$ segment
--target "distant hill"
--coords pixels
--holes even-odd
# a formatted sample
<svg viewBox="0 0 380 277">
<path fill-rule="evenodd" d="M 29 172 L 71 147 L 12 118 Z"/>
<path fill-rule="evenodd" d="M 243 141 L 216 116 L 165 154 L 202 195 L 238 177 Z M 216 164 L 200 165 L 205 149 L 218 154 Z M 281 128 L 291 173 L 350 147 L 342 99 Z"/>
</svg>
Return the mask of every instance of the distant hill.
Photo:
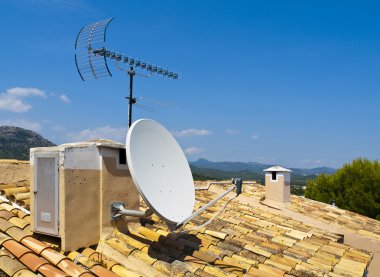
<svg viewBox="0 0 380 277">
<path fill-rule="evenodd" d="M 245 179 L 252 179 L 262 184 L 265 182 L 263 170 L 272 166 L 268 164 L 263 164 L 255 162 L 214 162 L 204 159 L 200 159 L 189 163 L 195 180 L 208 180 L 213 179 L 218 180 L 225 179 L 223 180 L 239 177 Z M 324 173 L 330 175 L 336 173 L 335 169 L 327 167 L 319 167 L 311 169 L 289 168 L 292 170 L 291 178 L 292 192 L 294 194 L 303 195 L 303 191 L 302 187 L 306 186 L 308 180 L 317 178 L 320 174 Z"/>
<path fill-rule="evenodd" d="M 197 180 L 226 180 L 239 177 L 240 178 L 249 179 L 253 179 L 262 183 L 263 183 L 264 179 L 264 174 L 258 173 L 256 173 L 252 171 L 247 170 L 233 171 L 227 171 L 215 169 L 203 168 L 198 167 L 191 165 L 190 166 L 191 170 L 193 174 L 194 179 Z"/>
<path fill-rule="evenodd" d="M 263 174 L 263 170 L 274 165 L 252 162 L 213 162 L 206 159 L 200 159 L 189 164 L 193 166 L 199 168 L 233 172 L 244 171 L 250 171 L 254 173 L 258 173 Z M 332 168 L 326 167 L 319 167 L 317 168 L 308 169 L 296 168 L 290 168 L 294 175 L 300 175 L 304 176 L 315 175 L 319 175 L 323 173 L 328 174 L 334 174 L 337 170 Z"/>
<path fill-rule="evenodd" d="M 0 126 L 0 159 L 8 159 L 29 160 L 29 154 L 30 148 L 35 147 L 45 147 L 54 146 L 56 145 L 44 138 L 40 135 L 32 131 L 17 127 L 11 126 Z"/>
</svg>

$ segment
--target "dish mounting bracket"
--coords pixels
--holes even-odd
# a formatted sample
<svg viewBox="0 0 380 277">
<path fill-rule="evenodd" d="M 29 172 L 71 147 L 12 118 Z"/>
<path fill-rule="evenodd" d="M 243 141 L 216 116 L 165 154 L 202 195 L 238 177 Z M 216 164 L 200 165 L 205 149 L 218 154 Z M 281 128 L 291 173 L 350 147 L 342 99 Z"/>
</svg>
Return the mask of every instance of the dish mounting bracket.
<svg viewBox="0 0 380 277">
<path fill-rule="evenodd" d="M 120 201 L 116 201 L 111 203 L 110 212 L 110 216 L 112 221 L 116 221 L 120 219 L 125 216 L 142 217 L 147 217 L 152 216 L 153 212 L 150 208 L 145 211 L 135 210 L 131 210 L 125 209 L 125 207 L 124 203 Z"/>
</svg>

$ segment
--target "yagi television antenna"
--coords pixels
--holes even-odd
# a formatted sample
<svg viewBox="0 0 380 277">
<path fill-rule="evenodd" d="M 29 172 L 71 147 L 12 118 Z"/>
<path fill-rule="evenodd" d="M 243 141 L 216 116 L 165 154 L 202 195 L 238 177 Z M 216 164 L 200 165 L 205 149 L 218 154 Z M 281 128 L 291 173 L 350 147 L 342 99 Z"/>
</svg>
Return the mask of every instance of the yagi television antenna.
<svg viewBox="0 0 380 277">
<path fill-rule="evenodd" d="M 134 183 L 142 197 L 150 209 L 148 212 L 129 211 L 124 209 L 123 203 L 119 202 L 113 203 L 111 207 L 111 215 L 114 220 L 123 215 L 148 216 L 153 212 L 165 221 L 172 230 L 178 229 L 186 223 L 204 211 L 234 189 L 240 195 L 242 182 L 237 183 L 217 198 L 212 201 L 193 213 L 195 201 L 195 189 L 191 171 L 185 155 L 175 139 L 167 129 L 157 122 L 149 119 L 142 119 L 134 122 L 128 131 L 126 142 L 126 149 L 128 166 Z"/>
<path fill-rule="evenodd" d="M 130 78 L 128 104 L 129 102 L 128 120 L 129 128 L 132 123 L 132 106 L 139 100 L 133 97 L 133 77 L 136 75 L 135 68 L 145 71 L 148 71 L 149 75 L 155 74 L 167 77 L 173 79 L 179 79 L 179 74 L 159 66 L 145 62 L 145 61 L 110 50 L 105 47 L 106 37 L 106 32 L 109 25 L 113 18 L 110 18 L 90 24 L 83 27 L 79 32 L 76 39 L 75 46 L 76 51 L 75 56 L 75 61 L 78 72 L 82 80 L 97 79 L 104 77 L 110 77 L 112 75 L 107 62 L 109 60 L 114 60 L 118 69 L 122 69 L 119 64 L 125 64 L 129 66 L 128 74 Z M 141 104 L 140 107 L 144 108 Z"/>
</svg>

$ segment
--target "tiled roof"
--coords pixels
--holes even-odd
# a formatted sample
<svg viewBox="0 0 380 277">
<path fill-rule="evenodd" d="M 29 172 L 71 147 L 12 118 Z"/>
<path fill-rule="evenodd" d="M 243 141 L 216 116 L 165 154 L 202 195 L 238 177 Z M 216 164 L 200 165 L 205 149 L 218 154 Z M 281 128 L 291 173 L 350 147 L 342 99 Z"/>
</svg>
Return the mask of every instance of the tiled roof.
<svg viewBox="0 0 380 277">
<path fill-rule="evenodd" d="M 300 214 L 304 214 L 313 218 L 329 223 L 333 223 L 337 224 L 343 228 L 354 232 L 361 236 L 369 238 L 375 241 L 380 241 L 380 221 L 346 210 L 323 203 L 311 200 L 300 196 L 292 195 L 291 198 L 291 205 L 287 208 Z M 243 195 L 256 199 L 257 201 L 265 197 L 265 186 L 255 184 L 257 185 L 244 186 L 243 191 Z"/>
<path fill-rule="evenodd" d="M 371 239 L 380 242 L 380 221 L 363 216 L 359 214 L 335 207 L 319 202 L 299 197 L 292 197 L 291 206 L 288 208 L 298 213 L 305 214 L 314 218 L 317 218 L 323 221 L 330 223 L 335 223 L 339 225 L 348 230 L 355 231 L 358 235 L 370 238 Z"/>
<path fill-rule="evenodd" d="M 255 207 L 236 198 L 218 218 L 206 227 L 186 233 L 170 233 L 165 223 L 155 215 L 150 218 L 141 220 L 141 224 L 131 225 L 130 233 L 125 234 L 115 231 L 101 240 L 96 250 L 88 248 L 68 253 L 59 253 L 53 245 L 39 241 L 33 237 L 29 225 L 30 216 L 0 199 L 0 269 L 10 276 L 34 276 L 38 274 L 49 276 L 139 276 L 164 276 L 168 275 L 181 276 L 296 276 L 363 276 L 373 257 L 373 253 L 340 243 L 342 239 L 340 235 L 317 228 L 276 212 Z M 303 205 L 318 217 L 318 212 L 326 209 L 328 205 L 292 196 L 292 203 L 289 209 L 294 210 Z M 185 226 L 184 230 L 190 230 L 214 216 L 224 204 L 226 200 L 221 200 Z M 244 186 L 243 196 L 257 203 L 265 194 L 262 186 Z M 207 203 L 216 197 L 216 193 L 211 190 L 196 191 L 196 209 Z M 359 221 L 363 220 L 359 215 L 348 213 L 347 216 L 359 216 Z M 374 232 L 380 229 L 374 226 Z"/>
<path fill-rule="evenodd" d="M 233 275 L 274 276 L 280 276 L 289 275 L 302 276 L 306 274 L 338 276 L 363 276 L 364 273 L 372 258 L 372 253 L 362 250 L 355 249 L 341 243 L 341 236 L 312 227 L 291 218 L 265 212 L 235 201 L 231 203 L 226 211 L 216 220 L 204 228 L 188 234 L 177 234 L 169 233 L 165 224 L 155 215 L 150 219 L 142 221 L 144 226 L 138 226 L 127 235 L 116 232 L 106 237 L 99 247 L 105 249 L 104 253 L 115 256 L 119 254 L 124 260 L 118 261 L 128 265 L 133 264 L 134 260 L 139 259 L 144 264 L 131 269 L 137 274 L 147 275 L 147 269 L 151 273 L 154 268 L 154 274 L 176 272 L 180 275 L 219 276 Z M 184 227 L 189 230 L 211 218 L 221 208 L 222 203 L 211 208 Z M 198 206 L 204 205 L 217 195 L 209 191 L 197 191 Z"/>
<path fill-rule="evenodd" d="M 118 276 L 127 276 L 128 270 L 120 265 L 105 258 L 100 259 L 101 255 L 92 249 L 84 249 L 81 254 L 74 252 L 69 253 L 67 256 L 55 250 L 54 246 L 36 239 L 32 235 L 30 228 L 30 216 L 6 202 L 0 200 L 0 270 L 9 276 L 38 276 L 37 275 L 58 277 L 62 276 L 103 276 L 107 277 Z"/>
<path fill-rule="evenodd" d="M 29 186 L 25 186 L 23 183 L 22 185 L 15 183 L 11 183 L 13 184 L 0 184 L 0 196 L 1 196 L 27 209 L 29 209 L 30 203 L 30 191 Z"/>
</svg>

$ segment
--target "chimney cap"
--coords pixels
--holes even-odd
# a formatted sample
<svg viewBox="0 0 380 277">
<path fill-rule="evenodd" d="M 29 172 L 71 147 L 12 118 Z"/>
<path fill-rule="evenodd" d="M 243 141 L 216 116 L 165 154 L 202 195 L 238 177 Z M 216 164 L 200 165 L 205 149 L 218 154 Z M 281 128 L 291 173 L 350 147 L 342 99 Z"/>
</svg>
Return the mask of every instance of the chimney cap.
<svg viewBox="0 0 380 277">
<path fill-rule="evenodd" d="M 292 171 L 283 167 L 279 166 L 274 166 L 272 167 L 271 167 L 262 171 L 266 172 L 292 172 Z"/>
</svg>

